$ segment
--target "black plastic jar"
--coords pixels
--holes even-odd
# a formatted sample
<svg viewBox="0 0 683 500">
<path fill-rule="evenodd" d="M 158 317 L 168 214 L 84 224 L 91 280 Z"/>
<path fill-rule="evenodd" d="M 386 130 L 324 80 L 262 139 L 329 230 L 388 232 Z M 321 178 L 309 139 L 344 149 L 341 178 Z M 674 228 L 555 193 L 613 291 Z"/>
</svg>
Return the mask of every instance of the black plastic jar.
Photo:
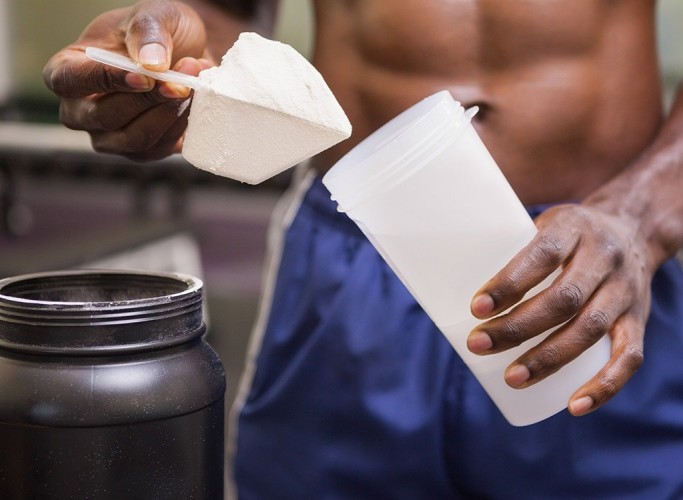
<svg viewBox="0 0 683 500">
<path fill-rule="evenodd" d="M 202 282 L 189 276 L 115 271 L 69 271 L 28 275 L 0 280 L 0 499 L 211 499 L 223 497 L 223 448 L 225 373 L 219 358 L 203 338 L 205 327 L 202 317 Z"/>
</svg>

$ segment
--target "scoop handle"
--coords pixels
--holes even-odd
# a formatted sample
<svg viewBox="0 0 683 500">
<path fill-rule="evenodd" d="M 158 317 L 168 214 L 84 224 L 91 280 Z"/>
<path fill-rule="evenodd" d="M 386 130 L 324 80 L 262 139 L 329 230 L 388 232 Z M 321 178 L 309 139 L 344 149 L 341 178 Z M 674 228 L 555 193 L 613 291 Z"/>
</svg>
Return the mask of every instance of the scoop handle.
<svg viewBox="0 0 683 500">
<path fill-rule="evenodd" d="M 189 75 L 171 70 L 163 72 L 158 72 L 149 70 L 141 66 L 131 59 L 123 55 L 99 48 L 93 47 L 86 47 L 85 52 L 87 57 L 98 62 L 131 72 L 142 74 L 163 81 L 177 84 L 197 90 L 203 86 L 200 79 L 194 76 Z"/>
</svg>

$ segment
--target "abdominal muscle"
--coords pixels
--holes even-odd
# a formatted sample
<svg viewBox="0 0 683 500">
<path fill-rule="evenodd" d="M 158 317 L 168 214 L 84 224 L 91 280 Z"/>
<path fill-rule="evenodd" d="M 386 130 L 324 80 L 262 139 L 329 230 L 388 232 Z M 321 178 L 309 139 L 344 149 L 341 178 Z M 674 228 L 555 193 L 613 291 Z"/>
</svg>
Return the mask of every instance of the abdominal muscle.
<svg viewBox="0 0 683 500">
<path fill-rule="evenodd" d="M 662 119 L 661 91 L 655 41 L 652 0 L 526 0 L 522 2 L 501 2 L 495 0 L 317 0 L 316 5 L 317 28 L 314 60 L 354 126 L 353 137 L 316 157 L 312 164 L 324 174 L 344 153 L 402 110 L 436 91 L 447 89 L 466 107 L 477 105 L 481 109 L 473 124 L 524 204 L 580 199 L 628 166 L 654 138 Z"/>
</svg>

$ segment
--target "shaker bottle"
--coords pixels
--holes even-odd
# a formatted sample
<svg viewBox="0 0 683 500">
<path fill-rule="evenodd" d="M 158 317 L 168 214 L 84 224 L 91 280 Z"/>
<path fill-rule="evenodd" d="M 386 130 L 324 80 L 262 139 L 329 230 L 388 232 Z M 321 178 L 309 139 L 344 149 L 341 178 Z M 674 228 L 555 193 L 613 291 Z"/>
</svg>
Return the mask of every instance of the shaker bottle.
<svg viewBox="0 0 683 500">
<path fill-rule="evenodd" d="M 79 270 L 26 275 L 0 280 L 0 499 L 219 499 L 223 497 L 223 440 L 225 373 L 218 356 L 202 338 L 205 328 L 202 318 L 202 283 L 198 279 L 180 274 Z"/>
<path fill-rule="evenodd" d="M 470 123 L 476 108 L 466 110 L 445 90 L 428 97 L 402 113 L 360 143 L 332 167 L 322 179 L 339 208 L 355 222 L 456 350 L 508 421 L 517 427 L 538 422 L 565 408 L 571 394 L 599 371 L 610 358 L 610 342 L 606 336 L 576 359 L 543 381 L 524 389 L 513 389 L 505 383 L 503 374 L 509 364 L 548 335 L 550 331 L 505 352 L 484 356 L 474 355 L 466 347 L 468 333 L 480 322 L 470 314 L 470 303 L 477 290 L 533 238 L 537 228 Z M 527 294 L 527 298 L 552 283 L 553 275 Z"/>
</svg>

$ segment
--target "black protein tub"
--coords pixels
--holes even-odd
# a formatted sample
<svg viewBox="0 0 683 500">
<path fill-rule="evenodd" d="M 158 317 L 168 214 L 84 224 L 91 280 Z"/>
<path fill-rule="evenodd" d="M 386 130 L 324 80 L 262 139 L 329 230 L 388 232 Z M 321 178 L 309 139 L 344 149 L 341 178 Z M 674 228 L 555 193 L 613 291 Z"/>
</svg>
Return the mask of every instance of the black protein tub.
<svg viewBox="0 0 683 500">
<path fill-rule="evenodd" d="M 223 450 L 225 372 L 218 356 L 202 338 L 206 330 L 202 317 L 202 281 L 186 275 L 97 270 L 93 271 L 67 271 L 26 275 L 0 280 L 0 499 L 223 499 Z"/>
</svg>

